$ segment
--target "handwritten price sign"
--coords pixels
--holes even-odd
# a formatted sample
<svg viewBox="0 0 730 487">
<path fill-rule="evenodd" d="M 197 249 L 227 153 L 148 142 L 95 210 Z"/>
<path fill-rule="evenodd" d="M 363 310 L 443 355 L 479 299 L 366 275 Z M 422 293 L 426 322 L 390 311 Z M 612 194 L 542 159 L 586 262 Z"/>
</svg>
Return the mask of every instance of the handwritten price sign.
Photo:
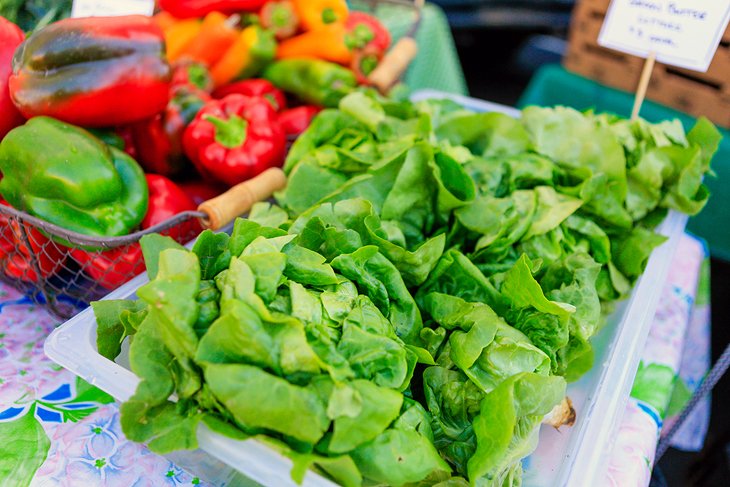
<svg viewBox="0 0 730 487">
<path fill-rule="evenodd" d="M 730 16 L 730 0 L 613 0 L 608 11 L 598 39 L 599 45 L 645 58 L 651 53 L 655 54 L 657 60 L 663 63 L 703 72 L 708 69 Z"/>
</svg>

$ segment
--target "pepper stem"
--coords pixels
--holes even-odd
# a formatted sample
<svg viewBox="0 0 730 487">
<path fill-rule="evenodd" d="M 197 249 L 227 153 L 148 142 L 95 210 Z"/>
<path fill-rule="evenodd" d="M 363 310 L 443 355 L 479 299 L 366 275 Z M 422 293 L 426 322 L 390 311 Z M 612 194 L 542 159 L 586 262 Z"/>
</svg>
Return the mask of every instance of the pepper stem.
<svg viewBox="0 0 730 487">
<path fill-rule="evenodd" d="M 333 23 L 337 21 L 337 15 L 335 11 L 331 8 L 326 8 L 324 9 L 323 9 L 321 14 L 323 23 L 328 24 L 329 24 Z"/>
<path fill-rule="evenodd" d="M 374 71 L 380 61 L 376 55 L 368 55 L 364 56 L 360 62 L 359 68 L 363 75 L 367 76 Z"/>
<path fill-rule="evenodd" d="M 294 22 L 292 15 L 293 13 L 291 9 L 288 4 L 276 4 L 272 7 L 271 20 L 271 24 L 276 27 L 282 28 L 287 27 Z"/>
<path fill-rule="evenodd" d="M 232 115 L 227 120 L 211 115 L 204 115 L 203 119 L 212 123 L 215 128 L 215 141 L 219 144 L 227 148 L 231 149 L 239 147 L 243 145 L 247 137 L 248 121 L 237 115 Z"/>
</svg>

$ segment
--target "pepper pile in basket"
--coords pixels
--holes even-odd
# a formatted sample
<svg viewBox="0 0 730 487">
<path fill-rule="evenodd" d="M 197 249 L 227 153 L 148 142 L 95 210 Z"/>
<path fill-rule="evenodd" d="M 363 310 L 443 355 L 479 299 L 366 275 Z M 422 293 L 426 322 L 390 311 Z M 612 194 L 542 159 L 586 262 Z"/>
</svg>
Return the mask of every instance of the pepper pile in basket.
<svg viewBox="0 0 730 487">
<path fill-rule="evenodd" d="M 340 99 L 367 81 L 367 76 L 390 46 L 390 34 L 372 15 L 350 11 L 344 1 L 233 1 L 162 1 L 155 17 L 133 16 L 63 19 L 24 35 L 20 28 L 0 16 L 0 202 L 70 231 L 93 237 L 119 237 L 150 227 L 264 171 L 282 165 L 289 141 L 307 129 L 313 117 L 324 107 L 336 106 Z M 138 244 L 109 249 L 81 249 L 66 240 L 49 236 L 27 224 L 6 218 L 0 245 L 0 275 L 34 283 L 74 266 L 107 289 L 116 287 L 144 269 Z M 190 231 L 170 230 L 180 241 L 191 238 Z"/>
</svg>

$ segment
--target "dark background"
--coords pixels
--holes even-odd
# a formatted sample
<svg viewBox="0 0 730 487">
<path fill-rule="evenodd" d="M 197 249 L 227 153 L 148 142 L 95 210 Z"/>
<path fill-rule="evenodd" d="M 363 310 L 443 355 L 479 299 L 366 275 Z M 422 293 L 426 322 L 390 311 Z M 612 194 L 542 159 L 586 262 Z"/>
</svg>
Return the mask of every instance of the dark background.
<svg viewBox="0 0 730 487">
<path fill-rule="evenodd" d="M 515 106 L 535 69 L 545 63 L 560 62 L 570 17 L 572 1 L 522 1 L 436 0 L 445 10 L 450 22 L 471 96 Z M 730 377 L 725 376 L 712 393 L 712 412 L 710 426 L 704 449 L 698 454 L 669 449 L 655 469 L 652 486 L 681 486 L 724 487 L 730 485 L 730 469 L 727 462 L 730 454 L 730 413 L 726 405 L 730 404 Z M 716 259 L 711 259 L 712 357 L 713 364 L 730 341 L 730 327 L 726 326 L 730 318 L 730 263 Z"/>
</svg>

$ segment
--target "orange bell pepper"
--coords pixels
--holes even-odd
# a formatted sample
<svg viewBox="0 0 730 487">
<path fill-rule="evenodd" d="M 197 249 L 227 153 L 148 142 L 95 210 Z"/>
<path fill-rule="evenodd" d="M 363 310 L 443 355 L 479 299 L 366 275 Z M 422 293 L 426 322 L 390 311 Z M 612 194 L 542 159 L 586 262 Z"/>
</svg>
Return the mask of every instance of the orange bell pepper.
<svg viewBox="0 0 730 487">
<path fill-rule="evenodd" d="M 200 30 L 194 40 L 187 45 L 181 54 L 186 57 L 203 63 L 208 66 L 212 66 L 223 57 L 225 53 L 234 43 L 238 39 L 240 32 L 234 26 L 229 24 L 227 16 L 219 12 L 211 12 L 203 19 Z"/>
<path fill-rule="evenodd" d="M 294 58 L 316 58 L 347 65 L 351 62 L 353 55 L 352 51 L 346 46 L 345 38 L 347 31 L 344 23 L 336 22 L 285 40 L 280 43 L 277 52 L 277 58 L 281 59 Z"/>
<path fill-rule="evenodd" d="M 233 80 L 253 76 L 275 57 L 276 49 L 276 42 L 272 33 L 256 25 L 252 25 L 244 29 L 218 62 L 212 67 L 210 73 L 216 88 Z"/>
<path fill-rule="evenodd" d="M 344 22 L 347 18 L 349 11 L 345 0 L 292 0 L 297 13 L 305 30 L 316 30 L 324 26 L 337 22 Z"/>
<path fill-rule="evenodd" d="M 169 62 L 173 62 L 179 58 L 192 43 L 202 28 L 201 23 L 198 19 L 189 19 L 187 20 L 182 20 L 173 24 L 163 31 L 166 45 L 167 57 Z"/>
</svg>

